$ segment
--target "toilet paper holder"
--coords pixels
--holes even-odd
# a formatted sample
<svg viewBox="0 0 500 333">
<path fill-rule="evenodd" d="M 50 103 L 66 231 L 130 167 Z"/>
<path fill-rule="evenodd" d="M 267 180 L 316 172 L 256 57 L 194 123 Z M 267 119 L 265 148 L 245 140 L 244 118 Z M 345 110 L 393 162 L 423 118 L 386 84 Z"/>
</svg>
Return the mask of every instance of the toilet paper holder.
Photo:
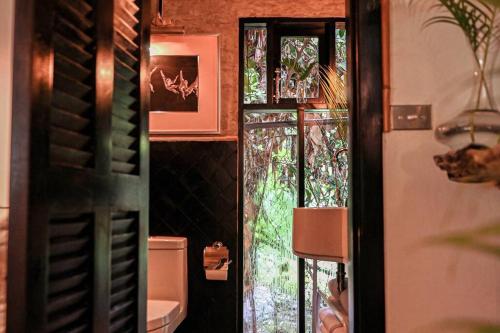
<svg viewBox="0 0 500 333">
<path fill-rule="evenodd" d="M 203 260 L 205 272 L 207 280 L 227 280 L 228 267 L 231 262 L 229 259 L 229 251 L 227 247 L 221 242 L 217 241 L 210 246 L 205 247 L 203 255 L 204 260 Z"/>
</svg>

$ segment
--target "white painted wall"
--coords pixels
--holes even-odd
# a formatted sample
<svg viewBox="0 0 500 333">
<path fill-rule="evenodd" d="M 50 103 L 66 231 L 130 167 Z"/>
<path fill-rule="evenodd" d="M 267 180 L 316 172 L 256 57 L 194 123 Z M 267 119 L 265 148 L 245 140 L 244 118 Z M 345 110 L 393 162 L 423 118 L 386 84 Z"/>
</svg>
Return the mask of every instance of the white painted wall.
<svg viewBox="0 0 500 333">
<path fill-rule="evenodd" d="M 0 332 L 5 332 L 5 320 L 6 306 L 5 302 L 6 278 L 7 230 L 9 209 L 9 180 L 11 129 L 11 119 L 12 79 L 13 43 L 14 0 L 1 0 L 0 3 Z"/>
<path fill-rule="evenodd" d="M 446 332 L 428 326 L 451 319 L 470 319 L 500 322 L 500 261 L 485 255 L 441 247 L 430 247 L 424 243 L 430 237 L 454 231 L 468 229 L 496 221 L 500 223 L 500 190 L 489 185 L 468 185 L 452 183 L 433 163 L 433 155 L 446 152 L 448 148 L 435 141 L 432 131 L 394 131 L 384 136 L 385 239 L 387 327 L 387 333 L 434 332 Z M 392 104 L 433 104 L 434 125 L 449 119 L 462 110 L 469 97 L 468 82 L 472 74 L 473 62 L 460 29 L 450 26 L 436 26 L 423 30 L 422 25 L 429 13 L 415 8 L 410 9 L 404 0 L 391 0 L 391 66 Z M 499 98 L 500 79 L 496 78 L 497 102 Z M 459 333 L 454 327 L 450 332 Z"/>
</svg>

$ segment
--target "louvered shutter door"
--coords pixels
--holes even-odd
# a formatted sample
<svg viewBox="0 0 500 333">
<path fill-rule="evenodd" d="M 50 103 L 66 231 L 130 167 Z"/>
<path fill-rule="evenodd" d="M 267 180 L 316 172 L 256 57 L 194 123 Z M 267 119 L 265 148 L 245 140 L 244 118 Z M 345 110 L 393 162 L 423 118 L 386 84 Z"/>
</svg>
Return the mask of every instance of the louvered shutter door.
<svg viewBox="0 0 500 333">
<path fill-rule="evenodd" d="M 111 328 L 110 332 L 119 333 L 134 332 L 131 328 L 136 327 L 137 319 L 136 311 L 137 303 L 134 298 L 137 293 L 138 268 L 137 264 L 138 242 L 138 224 L 137 215 L 133 213 L 119 212 L 115 212 L 112 216 L 112 253 L 111 296 L 111 313 L 110 318 Z"/>
<path fill-rule="evenodd" d="M 113 129 L 113 159 L 112 168 L 114 172 L 130 174 L 137 172 L 138 124 L 138 115 L 140 95 L 139 85 L 140 53 L 139 47 L 140 41 L 139 8 L 136 1 L 130 0 L 115 0 L 114 29 L 115 64 L 114 83 L 112 131 Z"/>
<path fill-rule="evenodd" d="M 50 220 L 49 228 L 49 274 L 47 308 L 47 332 L 89 332 L 92 327 L 92 286 L 93 258 L 94 254 L 93 247 L 93 228 L 94 224 L 90 215 L 82 215 Z"/>
<path fill-rule="evenodd" d="M 54 66 L 54 73 L 52 97 L 50 140 L 51 163 L 61 165 L 81 168 L 91 166 L 94 158 L 92 143 L 93 136 L 92 125 L 93 116 L 92 109 L 94 103 L 95 89 L 95 8 L 88 1 L 68 0 L 60 0 L 56 2 L 53 38 Z"/>
<path fill-rule="evenodd" d="M 141 32 L 140 18 L 145 14 L 140 2 L 135 0 L 114 0 L 113 35 L 114 57 L 114 86 L 112 108 L 112 172 L 125 181 L 131 177 L 134 179 L 144 165 L 140 157 L 139 147 L 143 138 L 141 131 L 141 121 L 145 122 L 147 118 L 141 117 L 141 94 L 148 94 L 148 90 L 144 90 L 147 82 L 141 74 L 148 75 L 148 71 L 141 59 L 144 55 L 140 48 L 144 36 Z M 147 243 L 140 244 L 140 224 L 146 215 L 139 212 L 121 210 L 121 207 L 114 207 L 111 217 L 112 242 L 111 272 L 110 333 L 135 332 L 129 328 L 138 326 L 137 308 L 145 308 L 133 300 L 133 296 L 139 292 L 138 287 L 139 272 L 144 270 L 137 264 L 141 246 L 147 248 Z"/>
<path fill-rule="evenodd" d="M 16 9 L 16 20 L 20 28 L 16 32 L 16 53 L 14 81 L 22 82 L 14 86 L 13 147 L 12 222 L 9 233 L 9 249 L 16 249 L 9 258 L 8 297 L 8 332 L 66 333 L 87 332 L 146 332 L 146 304 L 149 164 L 148 125 L 148 107 L 149 0 L 19 0 Z"/>
</svg>

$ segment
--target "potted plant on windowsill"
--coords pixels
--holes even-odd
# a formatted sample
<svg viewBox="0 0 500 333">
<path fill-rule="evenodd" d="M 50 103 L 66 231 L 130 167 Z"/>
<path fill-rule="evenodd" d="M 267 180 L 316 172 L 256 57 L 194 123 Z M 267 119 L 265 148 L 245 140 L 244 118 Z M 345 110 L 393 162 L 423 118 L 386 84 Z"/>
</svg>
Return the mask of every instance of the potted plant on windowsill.
<svg viewBox="0 0 500 333">
<path fill-rule="evenodd" d="M 471 99 L 465 110 L 452 119 L 438 126 L 435 132 L 437 140 L 448 146 L 453 150 L 446 154 L 433 157 L 436 163 L 442 170 L 447 171 L 449 177 L 452 181 L 473 183 L 494 181 L 500 183 L 500 116 L 499 112 L 492 93 L 490 64 L 494 57 L 492 53 L 493 46 L 500 38 L 500 30 L 497 22 L 500 17 L 500 0 L 438 0 L 438 7 L 445 10 L 447 14 L 440 14 L 433 17 L 426 22 L 426 26 L 439 23 L 453 24 L 460 28 L 464 34 L 471 49 L 475 65 L 474 82 Z"/>
</svg>

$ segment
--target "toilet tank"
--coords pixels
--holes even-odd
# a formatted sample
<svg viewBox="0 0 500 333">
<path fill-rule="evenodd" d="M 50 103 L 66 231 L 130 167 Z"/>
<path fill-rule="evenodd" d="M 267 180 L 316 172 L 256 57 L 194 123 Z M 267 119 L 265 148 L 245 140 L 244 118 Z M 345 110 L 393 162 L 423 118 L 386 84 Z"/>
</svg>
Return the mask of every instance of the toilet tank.
<svg viewBox="0 0 500 333">
<path fill-rule="evenodd" d="M 180 310 L 181 314 L 185 314 L 187 306 L 188 289 L 187 272 L 187 239 L 182 237 L 150 237 L 148 241 L 148 299 L 153 300 L 163 300 L 178 301 L 180 304 Z"/>
</svg>

